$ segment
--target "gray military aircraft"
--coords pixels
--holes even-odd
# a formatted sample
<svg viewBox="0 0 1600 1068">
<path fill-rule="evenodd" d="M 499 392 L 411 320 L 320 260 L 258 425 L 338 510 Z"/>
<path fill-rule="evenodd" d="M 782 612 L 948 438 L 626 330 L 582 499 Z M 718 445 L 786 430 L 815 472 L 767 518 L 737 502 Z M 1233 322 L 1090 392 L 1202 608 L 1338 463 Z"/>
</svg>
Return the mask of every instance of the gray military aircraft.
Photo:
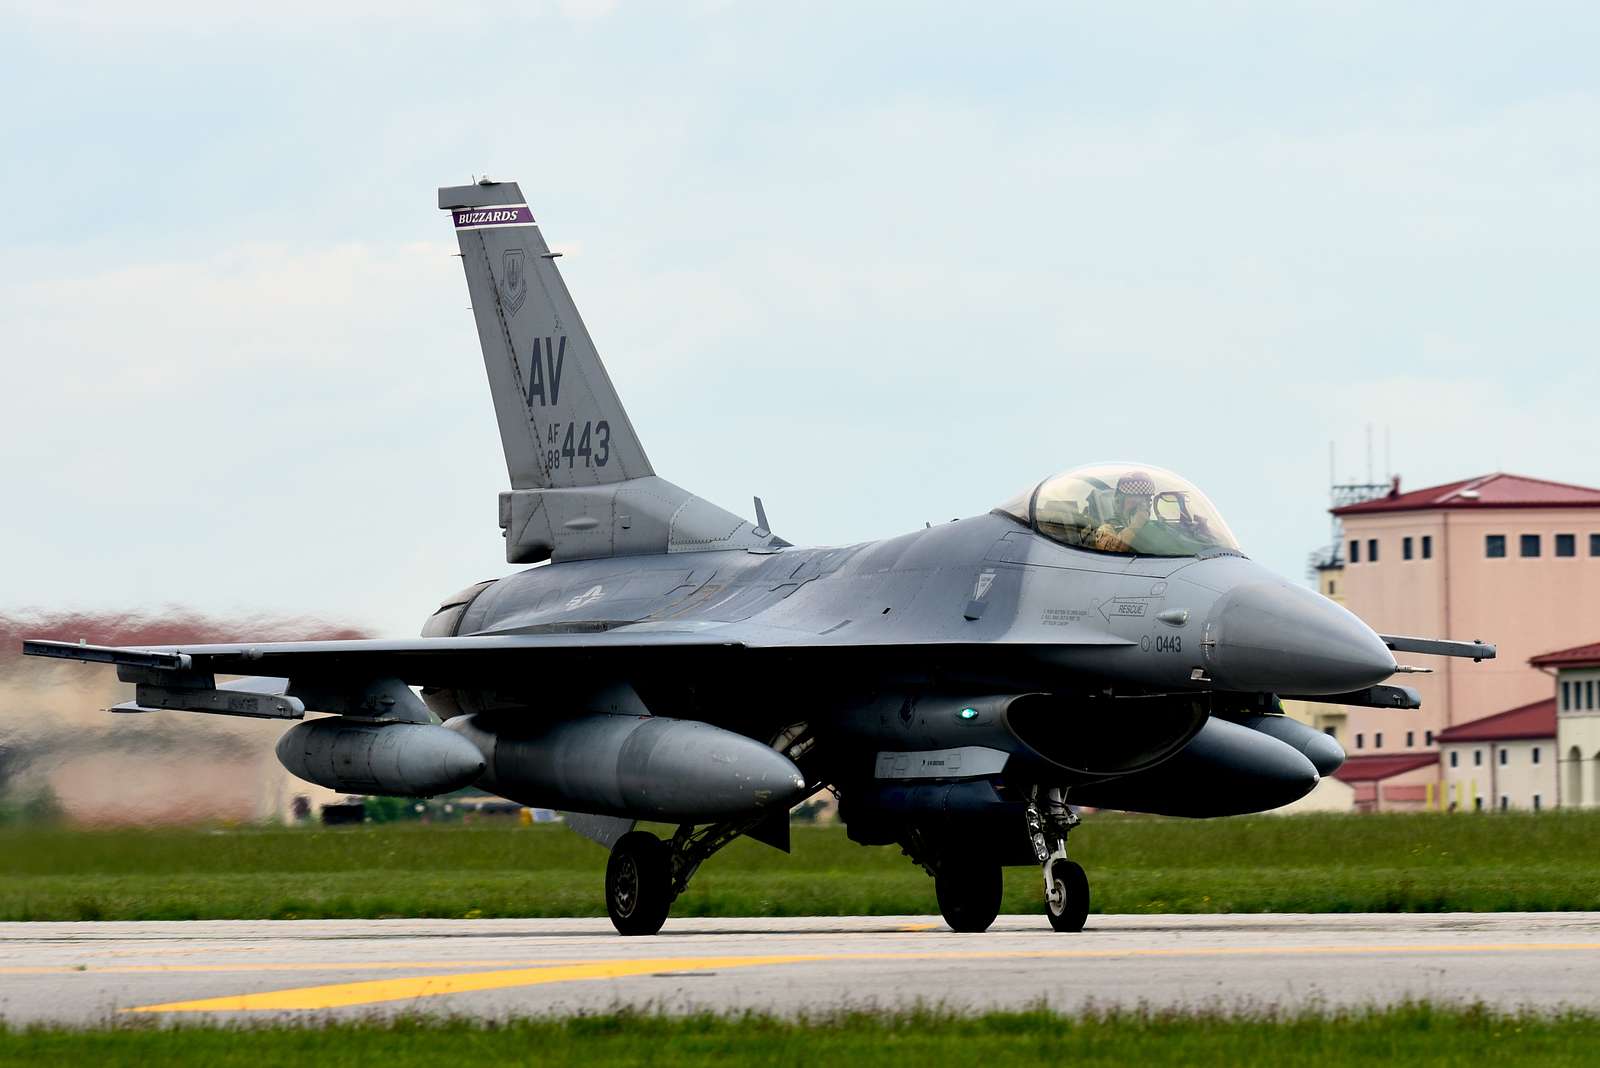
<svg viewBox="0 0 1600 1068">
<path fill-rule="evenodd" d="M 836 794 L 849 837 L 864 845 L 897 845 L 932 876 L 941 913 L 955 931 L 984 931 L 998 914 L 1002 865 L 1040 865 L 1048 920 L 1056 931 L 1082 930 L 1090 904 L 1087 877 L 1066 851 L 1081 806 L 1203 818 L 1267 810 L 1299 799 L 1345 759 L 1337 741 L 1279 713 L 1279 695 L 1351 705 L 1417 708 L 1416 691 L 1383 683 L 1399 670 L 1395 650 L 1490 659 L 1493 645 L 1378 635 L 1338 604 L 1278 578 L 1247 558 L 1211 500 L 1179 476 L 1148 464 L 1098 463 L 1049 478 L 985 514 L 857 546 L 799 548 L 772 533 L 758 498 L 752 523 L 655 474 L 517 184 L 486 181 L 438 190 L 457 235 L 511 481 L 498 503 L 508 563 L 540 565 L 465 589 L 441 603 L 417 639 L 216 644 L 140 649 L 29 640 L 26 653 L 113 664 L 137 694 L 121 711 L 165 709 L 300 720 L 308 709 L 330 714 L 287 729 L 276 753 L 294 775 L 341 792 L 428 797 L 474 784 L 518 803 L 564 810 L 572 827 L 610 849 L 604 889 L 611 920 L 622 934 L 654 934 L 701 863 L 741 834 L 788 851 L 788 810 L 824 787 Z M 669 841 L 636 827 L 636 820 L 677 825 Z"/>
</svg>

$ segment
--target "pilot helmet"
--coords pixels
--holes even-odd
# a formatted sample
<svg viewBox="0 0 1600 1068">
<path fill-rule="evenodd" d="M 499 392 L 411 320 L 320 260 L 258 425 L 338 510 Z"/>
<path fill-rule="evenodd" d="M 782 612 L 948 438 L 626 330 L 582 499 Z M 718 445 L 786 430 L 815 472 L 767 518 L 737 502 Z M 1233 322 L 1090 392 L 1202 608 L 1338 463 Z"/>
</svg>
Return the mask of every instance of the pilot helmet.
<svg viewBox="0 0 1600 1068">
<path fill-rule="evenodd" d="M 1148 499 L 1155 495 L 1155 485 L 1152 478 L 1148 473 L 1138 470 L 1134 470 L 1122 474 L 1118 479 L 1115 489 L 1118 497 L 1134 497 Z"/>
</svg>

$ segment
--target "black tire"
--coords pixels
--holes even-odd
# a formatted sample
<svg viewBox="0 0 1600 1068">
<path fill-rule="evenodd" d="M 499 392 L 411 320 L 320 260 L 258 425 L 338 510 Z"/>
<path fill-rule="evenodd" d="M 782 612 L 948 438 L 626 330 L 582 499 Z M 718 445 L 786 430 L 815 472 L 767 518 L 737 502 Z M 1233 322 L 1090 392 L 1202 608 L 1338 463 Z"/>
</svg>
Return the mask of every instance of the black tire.
<svg viewBox="0 0 1600 1068">
<path fill-rule="evenodd" d="M 961 933 L 980 933 L 986 931 L 998 916 L 1003 888 L 1002 870 L 999 864 L 983 858 L 970 858 L 963 861 L 941 865 L 935 877 L 936 896 L 941 914 L 952 930 Z"/>
<path fill-rule="evenodd" d="M 1051 870 L 1052 879 L 1061 890 L 1061 907 L 1059 913 L 1051 904 L 1047 897 L 1045 910 L 1052 929 L 1057 932 L 1080 932 L 1084 928 L 1090 906 L 1090 894 L 1088 880 L 1082 867 L 1071 860 L 1059 859 L 1053 863 Z"/>
<path fill-rule="evenodd" d="M 669 847 L 649 832 L 634 831 L 622 836 L 613 847 L 606 869 L 606 905 L 613 925 L 620 934 L 628 936 L 657 934 L 665 922 L 672 902 Z"/>
</svg>

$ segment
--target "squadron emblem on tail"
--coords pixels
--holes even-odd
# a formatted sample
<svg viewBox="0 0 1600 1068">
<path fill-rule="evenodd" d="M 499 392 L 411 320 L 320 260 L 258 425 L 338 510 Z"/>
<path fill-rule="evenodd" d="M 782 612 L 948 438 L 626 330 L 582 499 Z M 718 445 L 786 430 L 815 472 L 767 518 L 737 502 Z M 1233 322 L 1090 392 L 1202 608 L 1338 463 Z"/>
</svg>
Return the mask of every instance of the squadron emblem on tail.
<svg viewBox="0 0 1600 1068">
<path fill-rule="evenodd" d="M 501 288 L 502 303 L 508 316 L 515 316 L 520 309 L 527 294 L 527 282 L 524 269 L 525 251 L 521 248 L 512 248 L 505 251 L 503 255 L 503 280 Z"/>
</svg>

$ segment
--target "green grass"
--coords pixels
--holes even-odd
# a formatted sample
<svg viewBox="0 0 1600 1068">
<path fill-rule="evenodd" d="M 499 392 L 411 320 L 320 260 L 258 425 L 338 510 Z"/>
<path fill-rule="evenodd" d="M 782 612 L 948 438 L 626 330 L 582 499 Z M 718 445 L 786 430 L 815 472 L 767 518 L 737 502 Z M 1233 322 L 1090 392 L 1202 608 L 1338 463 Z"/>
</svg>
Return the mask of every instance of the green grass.
<svg viewBox="0 0 1600 1068">
<path fill-rule="evenodd" d="M 605 851 L 560 827 L 390 825 L 330 830 L 275 828 L 124 830 L 0 829 L 0 920 L 595 916 L 600 914 Z M 1091 816 L 1073 837 L 1073 854 L 1089 871 L 1098 912 L 1259 912 L 1600 910 L 1600 870 L 1592 846 L 1600 837 L 1600 811 L 1521 814 L 1253 817 L 1199 822 L 1106 815 Z M 743 840 L 707 862 L 673 910 L 676 916 L 912 914 L 936 912 L 931 880 L 891 848 L 864 848 L 847 841 L 841 829 L 797 826 L 792 856 Z M 1038 910 L 1041 892 L 1036 869 L 1007 869 L 1005 909 L 1023 914 Z"/>
<path fill-rule="evenodd" d="M 0 1066 L 91 1062 L 102 1068 L 151 1065 L 247 1066 L 375 1063 L 390 1068 L 431 1068 L 439 1064 L 680 1065 L 722 1062 L 805 1066 L 903 1064 L 978 1065 L 1025 1063 L 1094 1066 L 1141 1064 L 1319 1066 L 1365 1063 L 1539 1065 L 1590 1065 L 1600 1044 L 1600 1017 L 1588 1014 L 1541 1015 L 1407 1005 L 1384 1010 L 1275 1017 L 1125 1011 L 1066 1015 L 1043 1011 L 962 1016 L 933 1012 L 849 1014 L 796 1022 L 764 1016 L 666 1016 L 627 1014 L 515 1020 L 494 1024 L 424 1018 L 301 1026 L 120 1026 L 83 1030 L 56 1027 L 0 1030 Z"/>
</svg>

